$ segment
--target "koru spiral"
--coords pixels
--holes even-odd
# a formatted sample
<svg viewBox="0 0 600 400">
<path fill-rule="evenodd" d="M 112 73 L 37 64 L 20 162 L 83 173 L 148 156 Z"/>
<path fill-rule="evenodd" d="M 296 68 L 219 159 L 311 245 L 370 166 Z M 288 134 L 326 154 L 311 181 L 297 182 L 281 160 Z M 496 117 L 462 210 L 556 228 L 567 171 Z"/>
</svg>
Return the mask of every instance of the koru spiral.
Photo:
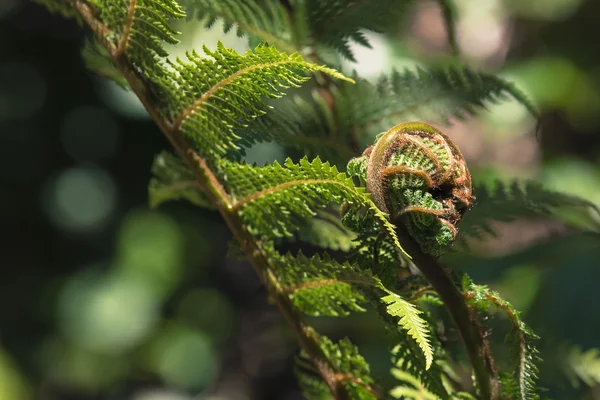
<svg viewBox="0 0 600 400">
<path fill-rule="evenodd" d="M 458 223 L 473 201 L 471 176 L 461 152 L 450 139 L 433 127 L 424 123 L 410 122 L 397 125 L 380 135 L 373 146 L 368 147 L 360 157 L 351 160 L 348 165 L 348 173 L 357 178 L 371 195 L 373 201 L 379 209 L 387 213 L 391 222 L 405 225 L 408 232 L 426 253 L 440 254 L 456 239 Z"/>
</svg>

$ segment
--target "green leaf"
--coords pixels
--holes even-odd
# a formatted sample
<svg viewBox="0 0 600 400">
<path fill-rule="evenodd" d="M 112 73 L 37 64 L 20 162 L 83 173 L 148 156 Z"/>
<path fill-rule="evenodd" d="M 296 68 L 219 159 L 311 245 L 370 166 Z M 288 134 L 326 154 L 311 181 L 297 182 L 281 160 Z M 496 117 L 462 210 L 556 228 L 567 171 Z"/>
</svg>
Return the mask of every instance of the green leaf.
<svg viewBox="0 0 600 400">
<path fill-rule="evenodd" d="M 340 173 L 335 166 L 322 162 L 318 157 L 311 162 L 304 158 L 296 165 L 291 159 L 287 159 L 284 165 L 277 163 L 263 167 L 236 164 L 225 160 L 220 161 L 225 186 L 233 198 L 233 209 L 239 211 L 248 227 L 249 231 L 256 235 L 269 238 L 278 237 L 291 237 L 293 231 L 297 230 L 304 219 L 314 217 L 317 210 L 322 209 L 331 203 L 340 204 L 343 200 L 365 209 L 382 227 L 398 249 L 401 247 L 393 225 L 388 221 L 387 217 L 373 202 L 363 188 L 356 187 L 351 178 L 344 173 Z"/>
<path fill-rule="evenodd" d="M 362 400 L 375 400 L 377 397 L 374 391 L 373 386 L 374 382 L 370 375 L 370 369 L 368 364 L 359 352 L 357 347 L 352 344 L 349 339 L 345 338 L 337 343 L 326 337 L 318 334 L 312 330 L 312 335 L 316 338 L 317 342 L 325 355 L 335 369 L 340 375 L 338 379 L 343 378 L 343 384 L 351 399 Z M 296 361 L 296 375 L 298 376 L 300 385 L 307 398 L 312 399 L 330 399 L 331 397 L 325 390 L 326 386 L 316 372 L 312 364 L 303 350 Z"/>
<path fill-rule="evenodd" d="M 539 338 L 522 320 L 518 311 L 508 302 L 500 297 L 498 293 L 489 289 L 487 286 L 477 285 L 470 283 L 468 279 L 465 279 L 468 292 L 468 301 L 470 305 L 474 306 L 480 310 L 487 313 L 489 307 L 491 306 L 506 313 L 513 326 L 513 330 L 512 335 L 515 343 L 516 365 L 514 372 L 506 377 L 502 386 L 503 393 L 507 398 L 525 400 L 536 400 L 540 399 L 535 382 L 538 376 L 538 368 L 536 364 L 541 361 L 538 350 L 534 346 L 533 342 Z"/>
<path fill-rule="evenodd" d="M 390 395 L 396 399 L 415 400 L 441 400 L 441 398 L 427 390 L 427 388 L 423 385 L 419 379 L 406 372 L 396 368 L 392 368 L 391 372 L 394 377 L 403 383 L 403 385 L 395 387 L 390 391 Z"/>
<path fill-rule="evenodd" d="M 356 61 L 350 48 L 350 40 L 364 46 L 371 47 L 363 32 L 365 30 L 381 33 L 394 29 L 408 12 L 412 2 L 405 0 L 380 0 L 376 1 L 360 0 L 307 0 L 306 5 L 311 36 L 320 44 L 333 48 L 338 51 L 349 60 Z"/>
<path fill-rule="evenodd" d="M 347 252 L 351 250 L 353 246 L 353 241 L 356 237 L 356 234 L 345 227 L 339 222 L 339 215 L 334 215 L 325 211 L 317 212 L 316 217 L 304 221 L 304 224 L 299 227 L 298 235 L 298 239 L 302 241 L 316 246 L 322 248 Z"/>
<path fill-rule="evenodd" d="M 247 35 L 256 42 L 266 42 L 275 46 L 280 50 L 291 54 L 297 51 L 293 44 L 294 38 L 287 11 L 279 0 L 221 0 L 217 1 L 211 0 L 185 0 L 186 10 L 189 16 L 193 16 L 203 21 L 205 27 L 210 28 L 218 21 L 222 21 L 225 34 L 235 27 L 238 37 Z"/>
<path fill-rule="evenodd" d="M 185 164 L 174 155 L 167 152 L 163 152 L 156 156 L 152 168 L 152 172 L 154 176 L 150 181 L 149 186 L 149 204 L 151 208 L 155 208 L 165 202 L 174 200 L 185 199 L 198 206 L 213 209 L 215 208 L 212 203 L 200 189 L 197 181 Z"/>
<path fill-rule="evenodd" d="M 283 96 L 283 90 L 292 87 L 297 87 L 308 79 L 297 71 L 319 71 L 340 79 L 352 81 L 334 70 L 306 62 L 297 54 L 288 55 L 277 51 L 274 47 L 262 45 L 242 55 L 231 49 L 226 48 L 220 42 L 214 52 L 204 46 L 204 51 L 209 58 L 204 58 L 195 52 L 187 54 L 188 62 L 178 60 L 168 66 L 172 71 L 159 82 L 166 93 L 164 112 L 173 129 L 179 129 L 187 136 L 195 141 L 202 155 L 210 159 L 216 159 L 238 149 L 235 142 L 239 139 L 233 129 L 245 127 L 246 123 L 265 113 L 267 106 L 263 98 L 277 98 Z"/>
<path fill-rule="evenodd" d="M 596 205 L 586 200 L 570 195 L 548 190 L 537 183 L 529 181 L 522 182 L 516 181 L 509 184 L 498 181 L 492 185 L 479 185 L 474 188 L 476 200 L 472 209 L 466 212 L 459 226 L 462 235 L 479 238 L 483 238 L 487 235 L 496 235 L 490 221 L 510 222 L 518 218 L 552 218 L 566 222 L 578 223 L 582 230 L 600 231 L 600 211 Z"/>
<path fill-rule="evenodd" d="M 373 279 L 365 272 L 359 271 L 347 263 L 341 264 L 332 259 L 329 255 L 306 257 L 301 253 L 296 256 L 290 254 L 279 256 L 270 251 L 270 259 L 283 290 L 289 297 L 300 311 L 313 316 L 345 316 L 354 311 L 362 312 L 366 310 L 362 307 L 366 300 L 359 288 L 362 285 L 373 285 Z"/>
<path fill-rule="evenodd" d="M 336 97 L 342 131 L 349 132 L 356 130 L 369 137 L 368 142 L 375 135 L 399 123 L 416 120 L 448 124 L 451 118 L 463 119 L 475 114 L 488 103 L 497 103 L 512 97 L 529 110 L 532 115 L 537 116 L 534 105 L 511 83 L 498 77 L 469 69 L 450 66 L 445 68 L 427 69 L 418 68 L 415 72 L 407 69 L 401 72 L 394 71 L 390 76 L 382 76 L 375 86 L 366 80 L 357 79 L 357 85 L 343 85 L 339 93 Z"/>
<path fill-rule="evenodd" d="M 175 36 L 179 33 L 170 24 L 170 20 L 184 17 L 186 15 L 175 0 L 90 0 L 103 22 L 113 33 L 106 38 L 112 42 L 119 53 L 126 54 L 143 75 L 149 78 L 153 79 L 160 69 L 158 58 L 169 55 L 163 47 L 163 43 L 176 44 L 180 41 Z"/>
<path fill-rule="evenodd" d="M 387 309 L 389 314 L 400 318 L 399 324 L 417 343 L 423 352 L 426 362 L 426 370 L 430 369 L 433 359 L 433 349 L 430 342 L 427 322 L 418 315 L 421 313 L 416 306 L 405 300 L 397 294 L 389 292 L 389 294 L 381 298 L 384 303 L 388 304 Z"/>
<path fill-rule="evenodd" d="M 96 40 L 92 41 L 87 40 L 85 43 L 81 53 L 86 67 L 100 76 L 112 80 L 124 89 L 130 89 L 128 82 L 122 74 L 116 67 L 112 59 L 104 46 Z"/>
</svg>

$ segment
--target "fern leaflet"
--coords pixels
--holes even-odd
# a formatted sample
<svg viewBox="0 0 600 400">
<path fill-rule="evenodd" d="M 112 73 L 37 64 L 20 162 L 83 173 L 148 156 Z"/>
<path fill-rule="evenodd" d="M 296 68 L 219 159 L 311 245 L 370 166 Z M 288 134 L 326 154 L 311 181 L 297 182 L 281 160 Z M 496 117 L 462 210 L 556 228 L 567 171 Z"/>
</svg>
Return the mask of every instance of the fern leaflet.
<svg viewBox="0 0 600 400">
<path fill-rule="evenodd" d="M 538 351 L 532 343 L 539 338 L 521 319 L 519 312 L 515 310 L 511 304 L 501 298 L 499 294 L 489 289 L 487 286 L 475 285 L 471 283 L 468 288 L 467 297 L 472 305 L 485 312 L 486 312 L 490 305 L 506 313 L 513 325 L 515 339 L 517 358 L 517 365 L 514 372 L 501 388 L 508 398 L 516 398 L 522 400 L 536 400 L 540 398 L 536 388 L 535 381 L 537 379 L 538 369 L 536 364 L 541 360 L 538 355 Z"/>
<path fill-rule="evenodd" d="M 529 218 L 552 217 L 566 221 L 571 217 L 579 215 L 577 219 L 581 221 L 584 229 L 596 231 L 600 231 L 600 211 L 596 205 L 588 201 L 574 196 L 548 190 L 534 182 L 522 182 L 514 181 L 510 185 L 502 182 L 487 186 L 481 185 L 475 187 L 474 192 L 477 196 L 474 207 L 466 214 L 460 224 L 460 228 L 463 235 L 481 238 L 488 234 L 495 235 L 494 230 L 489 221 L 497 221 L 508 222 L 520 217 Z"/>
<path fill-rule="evenodd" d="M 188 53 L 188 63 L 180 60 L 168 65 L 175 71 L 160 82 L 168 94 L 164 112 L 173 129 L 178 129 L 196 142 L 201 152 L 208 158 L 215 159 L 239 148 L 234 144 L 238 138 L 233 129 L 244 127 L 245 123 L 264 113 L 266 106 L 263 97 L 276 98 L 283 95 L 283 88 L 296 87 L 308 79 L 296 71 L 320 71 L 341 79 L 350 80 L 334 70 L 305 62 L 298 54 L 288 55 L 277 51 L 274 47 L 261 45 L 243 55 L 225 47 L 220 42 L 214 52 L 204 46 L 204 52 L 213 59 L 200 57 L 196 52 Z"/>
<path fill-rule="evenodd" d="M 398 295 L 391 292 L 380 300 L 388 304 L 387 309 L 389 314 L 400 318 L 398 324 L 416 341 L 423 352 L 426 360 L 426 364 L 425 369 L 428 370 L 431 366 L 433 359 L 433 350 L 429 340 L 429 334 L 427 322 L 419 316 L 420 312 L 415 306 Z"/>
<path fill-rule="evenodd" d="M 167 152 L 163 152 L 156 156 L 152 168 L 153 177 L 150 181 L 149 186 L 149 204 L 151 208 L 155 208 L 165 202 L 173 200 L 185 199 L 198 206 L 213 209 L 214 205 L 200 189 L 198 183 L 185 164 L 173 154 Z"/>
<path fill-rule="evenodd" d="M 450 118 L 464 119 L 476 113 L 478 108 L 485 107 L 486 102 L 495 103 L 512 96 L 533 114 L 538 115 L 534 106 L 514 85 L 498 77 L 474 71 L 468 68 L 448 67 L 446 68 L 425 70 L 420 68 L 413 72 L 407 69 L 401 72 L 394 71 L 389 77 L 384 76 L 374 85 L 365 80 L 357 80 L 356 86 L 343 85 L 337 97 L 340 114 L 338 120 L 344 123 L 341 129 L 347 133 L 357 129 L 360 133 L 370 135 L 369 142 L 372 136 L 400 122 L 416 119 L 437 123 L 449 124 Z"/>
<path fill-rule="evenodd" d="M 297 52 L 293 43 L 294 39 L 289 22 L 287 11 L 278 0 L 221 0 L 217 1 L 211 0 L 185 0 L 188 17 L 196 17 L 204 22 L 205 27 L 210 28 L 220 19 L 223 23 L 223 28 L 226 33 L 235 27 L 238 36 L 249 35 L 253 42 L 266 42 L 275 46 L 282 51 L 290 53 Z"/>
<path fill-rule="evenodd" d="M 181 18 L 186 15 L 176 1 L 172 0 L 90 0 L 90 2 L 98 12 L 103 22 L 114 34 L 106 38 L 113 43 L 118 54 L 126 54 L 143 75 L 152 79 L 160 69 L 157 58 L 169 56 L 163 47 L 163 42 L 176 45 L 179 41 L 175 36 L 179 33 L 170 26 L 169 20 Z"/>
<path fill-rule="evenodd" d="M 351 179 L 345 174 L 338 171 L 336 167 L 322 161 L 318 158 L 310 162 L 305 157 L 297 164 L 288 158 L 283 166 L 278 163 L 263 167 L 236 164 L 223 160 L 221 164 L 224 182 L 234 199 L 233 208 L 239 211 L 251 232 L 262 237 L 279 237 L 292 236 L 292 229 L 296 229 L 304 218 L 315 216 L 315 210 L 322 209 L 329 203 L 340 203 L 344 200 L 365 208 L 382 226 L 398 248 L 401 248 L 394 226 L 389 222 L 386 216 L 372 201 L 363 188 L 356 187 Z"/>
</svg>

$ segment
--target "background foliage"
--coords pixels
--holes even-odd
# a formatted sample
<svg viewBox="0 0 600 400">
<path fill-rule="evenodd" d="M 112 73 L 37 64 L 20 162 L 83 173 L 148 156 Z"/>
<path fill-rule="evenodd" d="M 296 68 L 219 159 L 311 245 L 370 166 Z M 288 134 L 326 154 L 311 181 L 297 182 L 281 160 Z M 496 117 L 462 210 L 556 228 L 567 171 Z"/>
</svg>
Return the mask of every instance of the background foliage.
<svg viewBox="0 0 600 400">
<path fill-rule="evenodd" d="M 152 156 L 168 146 L 132 98 L 86 71 L 78 54 L 83 40 L 79 28 L 30 3 L 6 2 L 0 6 L 0 150 L 2 253 L 3 276 L 0 285 L 0 380 L 5 398 L 151 398 L 186 398 L 192 394 L 230 398 L 295 398 L 300 395 L 291 368 L 295 347 L 249 266 L 233 257 L 224 258 L 230 235 L 212 212 L 200 212 L 181 201 L 150 212 L 146 206 Z M 547 1 L 528 6 L 515 2 L 490 1 L 473 9 L 459 1 L 458 41 L 470 62 L 514 78 L 542 108 L 542 129 L 536 137 L 533 121 L 510 103 L 450 130 L 480 183 L 496 178 L 530 177 L 554 188 L 600 202 L 599 76 L 598 55 L 588 43 L 595 33 L 593 14 L 600 11 L 594 1 Z M 563 224 L 520 220 L 500 225 L 501 237 L 488 243 L 468 243 L 479 256 L 467 269 L 478 283 L 486 283 L 513 303 L 528 323 L 542 338 L 542 382 L 552 398 L 593 398 L 598 375 L 597 338 L 600 319 L 592 306 L 596 301 L 598 238 L 572 233 Z M 448 55 L 436 2 L 412 9 L 411 23 L 386 37 L 370 38 L 376 48 L 370 54 L 353 47 L 359 73 L 368 77 L 370 69 L 438 62 Z M 383 375 L 390 368 L 383 333 L 364 314 L 347 321 L 319 321 L 319 326 L 335 339 L 349 335 L 369 360 L 374 373 Z M 181 25 L 188 35 L 187 49 L 222 37 L 220 28 L 204 31 L 201 23 Z M 247 160 L 262 162 L 285 156 L 282 148 L 262 144 L 248 151 Z M 228 45 L 244 49 L 245 42 L 226 35 Z M 569 226 L 581 225 L 581 219 L 571 213 L 566 216 Z M 267 29 L 282 38 L 281 26 Z M 325 23 L 314 17 L 313 25 Z"/>
</svg>

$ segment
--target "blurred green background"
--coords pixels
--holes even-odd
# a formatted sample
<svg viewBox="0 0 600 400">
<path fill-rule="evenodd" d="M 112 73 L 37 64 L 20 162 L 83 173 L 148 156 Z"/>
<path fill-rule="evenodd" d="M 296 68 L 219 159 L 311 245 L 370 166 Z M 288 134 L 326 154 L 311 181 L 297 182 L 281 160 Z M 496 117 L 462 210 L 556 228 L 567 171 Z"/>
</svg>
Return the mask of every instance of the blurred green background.
<svg viewBox="0 0 600 400">
<path fill-rule="evenodd" d="M 74 23 L 50 14 L 40 5 L 18 0 L 0 0 L 0 331 L 0 400 L 43 399 L 121 399 L 152 400 L 206 399 L 301 399 L 291 370 L 297 346 L 249 265 L 227 254 L 230 235 L 217 215 L 179 201 L 151 211 L 147 206 L 147 187 L 153 155 L 169 146 L 134 97 L 86 70 L 79 54 L 86 34 Z M 479 117 L 443 129 L 457 142 L 470 164 L 475 180 L 529 178 L 542 182 L 550 188 L 576 194 L 600 204 L 600 2 L 596 0 L 457 0 L 459 43 L 467 63 L 514 80 L 542 109 L 541 131 L 521 107 L 510 102 L 494 107 Z M 600 399 L 600 388 L 572 387 L 570 380 L 579 381 L 564 368 L 563 349 L 600 347 L 600 246 L 594 238 L 572 233 L 566 226 L 538 221 L 518 221 L 497 226 L 503 235 L 485 243 L 473 243 L 474 262 L 461 266 L 479 282 L 488 283 L 516 305 L 543 340 L 542 385 L 552 399 Z M 449 54 L 439 10 L 434 2 L 416 2 L 410 24 L 402 24 L 392 38 L 368 33 L 374 49 L 355 47 L 358 63 L 344 66 L 370 79 L 393 69 L 443 61 Z M 385 374 L 389 366 L 387 349 L 370 315 L 319 322 L 333 336 L 350 335 L 362 348 L 376 374 Z M 189 21 L 180 26 L 185 38 L 176 52 L 223 40 L 227 46 L 245 50 L 247 42 L 217 28 L 205 32 L 197 22 Z M 248 160 L 261 163 L 283 157 L 283 151 L 274 145 L 261 145 L 249 150 Z"/>
</svg>

